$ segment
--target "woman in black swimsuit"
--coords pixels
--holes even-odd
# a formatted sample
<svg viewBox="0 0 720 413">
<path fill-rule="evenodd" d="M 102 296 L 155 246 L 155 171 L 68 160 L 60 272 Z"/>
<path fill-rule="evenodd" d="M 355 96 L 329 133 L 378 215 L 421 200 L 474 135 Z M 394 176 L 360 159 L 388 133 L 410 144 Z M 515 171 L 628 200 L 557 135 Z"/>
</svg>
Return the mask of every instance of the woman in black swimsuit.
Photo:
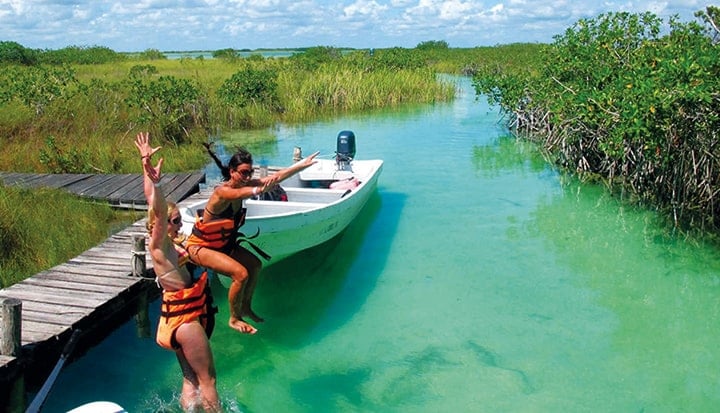
<svg viewBox="0 0 720 413">
<path fill-rule="evenodd" d="M 280 170 L 269 176 L 257 179 L 253 178 L 253 165 L 252 154 L 241 148 L 231 158 L 222 172 L 226 180 L 215 188 L 186 243 L 187 249 L 193 262 L 198 265 L 228 276 L 232 279 L 228 294 L 230 313 L 229 326 L 242 333 L 253 334 L 257 332 L 256 328 L 244 320 L 245 316 L 256 322 L 264 321 L 252 309 L 252 299 L 262 265 L 261 261 L 252 253 L 237 243 L 238 228 L 244 223 L 245 211 L 243 200 L 272 190 L 275 185 L 315 163 L 317 152 L 287 168 Z"/>
</svg>

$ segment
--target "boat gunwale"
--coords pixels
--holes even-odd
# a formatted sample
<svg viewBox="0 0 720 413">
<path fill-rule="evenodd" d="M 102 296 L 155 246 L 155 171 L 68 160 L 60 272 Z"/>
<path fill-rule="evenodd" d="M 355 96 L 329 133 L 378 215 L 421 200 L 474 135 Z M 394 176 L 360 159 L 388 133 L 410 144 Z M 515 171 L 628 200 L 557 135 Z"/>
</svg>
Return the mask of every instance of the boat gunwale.
<svg viewBox="0 0 720 413">
<path fill-rule="evenodd" d="M 261 206 L 266 205 L 272 205 L 274 208 L 291 209 L 286 212 L 278 212 L 270 214 L 254 215 L 250 215 L 246 216 L 246 224 L 254 223 L 252 221 L 271 220 L 310 213 L 335 206 L 341 203 L 345 203 L 349 200 L 364 192 L 366 187 L 372 182 L 377 182 L 384 162 L 381 160 L 365 160 L 357 162 L 367 163 L 373 165 L 366 170 L 369 172 L 362 177 L 370 177 L 365 180 L 360 180 L 360 184 L 356 187 L 351 189 L 342 189 L 299 187 L 291 186 L 282 188 L 287 192 L 323 193 L 338 194 L 338 198 L 328 202 L 288 201 L 261 200 L 249 199 L 244 200 L 245 204 Z M 181 209 L 181 214 L 193 220 L 182 220 L 189 223 L 194 222 L 194 216 L 191 212 L 199 206 L 207 204 L 207 199 L 188 204 Z M 189 212 L 186 215 L 182 210 Z M 303 207 L 308 207 L 305 209 L 298 209 Z"/>
</svg>

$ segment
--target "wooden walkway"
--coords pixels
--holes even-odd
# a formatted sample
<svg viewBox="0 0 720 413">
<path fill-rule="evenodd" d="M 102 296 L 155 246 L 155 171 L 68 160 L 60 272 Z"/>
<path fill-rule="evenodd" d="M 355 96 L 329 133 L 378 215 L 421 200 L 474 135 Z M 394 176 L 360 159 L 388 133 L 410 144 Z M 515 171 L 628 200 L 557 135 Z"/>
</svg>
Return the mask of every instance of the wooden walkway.
<svg viewBox="0 0 720 413">
<path fill-rule="evenodd" d="M 47 374 L 59 357 L 63 347 L 75 330 L 82 332 L 76 353 L 82 354 L 81 349 L 95 344 L 135 314 L 146 299 L 157 297 L 159 292 L 153 278 L 133 277 L 133 238 L 146 233 L 144 218 L 112 236 L 100 244 L 65 262 L 0 291 L 0 297 L 19 299 L 21 303 L 21 349 L 19 357 L 0 356 L 0 406 L 4 404 L 2 388 L 7 388 L 6 384 L 22 376 Z M 4 185 L 31 188 L 49 187 L 62 189 L 99 202 L 107 202 L 116 207 L 146 210 L 147 206 L 142 189 L 142 178 L 141 174 L 115 175 L 97 175 L 75 174 L 53 175 L 5 173 L 0 172 L 0 180 Z M 182 205 L 182 201 L 200 190 L 200 183 L 205 181 L 204 173 L 164 174 L 162 185 L 170 199 Z M 144 254 L 148 270 L 153 267 L 149 254 Z"/>
<path fill-rule="evenodd" d="M 43 174 L 0 172 L 0 183 L 6 186 L 13 186 L 25 188 L 52 188 L 64 190 L 84 198 L 107 203 L 114 207 L 147 210 L 147 203 L 143 193 L 142 174 Z M 190 195 L 199 191 L 199 184 L 205 182 L 205 174 L 200 172 L 190 173 L 171 173 L 163 174 L 162 187 L 167 199 L 176 203 Z"/>
<path fill-rule="evenodd" d="M 0 356 L 0 382 L 4 383 L 47 365 L 53 365 L 73 331 L 79 329 L 84 333 L 79 342 L 94 343 L 98 337 L 92 337 L 97 330 L 114 329 L 135 313 L 142 298 L 152 297 L 158 294 L 155 282 L 150 278 L 132 276 L 133 246 L 133 236 L 146 233 L 143 219 L 122 231 L 113 235 L 101 244 L 64 263 L 37 274 L 25 280 L 4 289 L 0 289 L 0 297 L 21 299 L 21 352 L 19 358 Z M 151 268 L 152 264 L 149 254 L 146 255 L 147 267 Z"/>
</svg>

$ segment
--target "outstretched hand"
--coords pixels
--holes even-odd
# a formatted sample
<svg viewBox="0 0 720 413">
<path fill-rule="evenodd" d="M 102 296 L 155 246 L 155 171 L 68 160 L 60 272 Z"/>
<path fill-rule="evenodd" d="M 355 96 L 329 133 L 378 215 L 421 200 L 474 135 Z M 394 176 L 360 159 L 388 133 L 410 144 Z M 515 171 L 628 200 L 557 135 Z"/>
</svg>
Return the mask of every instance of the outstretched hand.
<svg viewBox="0 0 720 413">
<path fill-rule="evenodd" d="M 136 135 L 135 145 L 138 149 L 140 153 L 141 158 L 144 162 L 147 158 L 149 160 L 155 153 L 161 149 L 161 145 L 155 148 L 152 148 L 149 142 L 149 132 L 141 132 Z"/>
<path fill-rule="evenodd" d="M 318 162 L 315 159 L 320 152 L 316 150 L 316 152 L 305 158 L 299 161 L 300 165 L 304 168 L 306 168 Z"/>
<path fill-rule="evenodd" d="M 151 159 L 152 156 L 162 148 L 160 146 L 152 148 L 149 141 L 150 140 L 148 132 L 141 132 L 136 135 L 135 145 L 139 150 L 144 171 L 146 175 L 153 183 L 157 184 L 161 178 L 161 170 L 164 159 L 162 158 L 159 160 L 156 166 L 152 166 Z"/>
<path fill-rule="evenodd" d="M 260 182 L 262 183 L 261 187 L 261 191 L 264 193 L 273 188 L 278 182 L 278 177 L 275 175 L 271 175 L 264 177 L 260 178 Z"/>
</svg>

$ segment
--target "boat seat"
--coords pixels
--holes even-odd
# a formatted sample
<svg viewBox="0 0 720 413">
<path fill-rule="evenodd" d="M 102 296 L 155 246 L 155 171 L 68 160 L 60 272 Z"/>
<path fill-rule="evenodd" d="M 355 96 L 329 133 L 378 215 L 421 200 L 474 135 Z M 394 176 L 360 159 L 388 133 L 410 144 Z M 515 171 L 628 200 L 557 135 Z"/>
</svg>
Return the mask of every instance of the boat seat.
<svg viewBox="0 0 720 413">
<path fill-rule="evenodd" d="M 347 191 L 343 189 L 334 190 L 328 189 L 286 187 L 284 187 L 285 190 L 288 197 L 288 201 L 301 202 L 307 202 L 316 204 L 318 203 L 325 204 L 333 202 L 343 197 L 343 196 Z"/>
</svg>

